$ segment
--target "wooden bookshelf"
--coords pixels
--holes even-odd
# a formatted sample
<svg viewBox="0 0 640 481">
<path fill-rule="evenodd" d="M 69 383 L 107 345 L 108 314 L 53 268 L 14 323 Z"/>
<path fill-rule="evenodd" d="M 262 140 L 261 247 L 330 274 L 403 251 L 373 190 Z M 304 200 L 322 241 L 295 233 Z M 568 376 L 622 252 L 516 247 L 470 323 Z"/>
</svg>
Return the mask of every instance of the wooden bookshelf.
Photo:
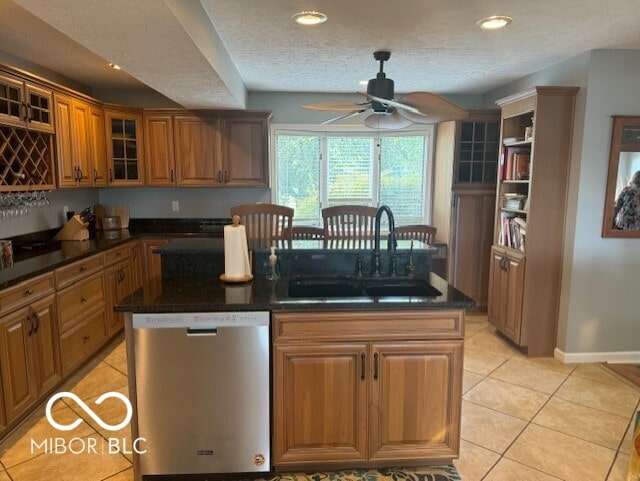
<svg viewBox="0 0 640 481">
<path fill-rule="evenodd" d="M 488 312 L 490 322 L 530 356 L 552 356 L 555 348 L 560 290 L 567 181 L 576 87 L 535 87 L 497 101 L 502 110 L 501 125 L 501 152 L 496 197 L 494 241 L 491 252 Z M 528 166 L 518 171 L 516 154 L 527 160 Z M 515 199 L 521 202 L 517 209 L 504 205 L 508 199 Z M 533 135 L 525 140 L 525 131 Z"/>
</svg>

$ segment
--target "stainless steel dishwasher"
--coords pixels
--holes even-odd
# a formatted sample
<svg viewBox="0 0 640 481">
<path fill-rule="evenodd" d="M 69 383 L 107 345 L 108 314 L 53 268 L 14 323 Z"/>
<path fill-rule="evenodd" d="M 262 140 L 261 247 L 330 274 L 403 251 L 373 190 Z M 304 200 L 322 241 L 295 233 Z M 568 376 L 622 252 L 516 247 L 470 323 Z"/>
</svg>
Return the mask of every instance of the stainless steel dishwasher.
<svg viewBox="0 0 640 481">
<path fill-rule="evenodd" d="M 145 438 L 146 453 L 139 455 L 140 475 L 165 475 L 262 472 L 270 470 L 270 398 L 269 312 L 218 312 L 212 313 L 158 314 L 133 314 L 137 412 L 139 436 Z"/>
</svg>

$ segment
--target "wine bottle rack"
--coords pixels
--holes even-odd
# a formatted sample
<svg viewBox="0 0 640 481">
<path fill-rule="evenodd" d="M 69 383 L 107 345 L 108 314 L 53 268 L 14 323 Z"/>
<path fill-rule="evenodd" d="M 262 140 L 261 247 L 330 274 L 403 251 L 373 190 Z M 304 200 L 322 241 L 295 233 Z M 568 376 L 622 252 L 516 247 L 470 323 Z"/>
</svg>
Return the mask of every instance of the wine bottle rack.
<svg viewBox="0 0 640 481">
<path fill-rule="evenodd" d="M 5 192 L 21 191 L 50 190 L 55 188 L 53 157 L 53 143 L 52 134 L 8 126 L 0 126 L 0 191 Z"/>
</svg>

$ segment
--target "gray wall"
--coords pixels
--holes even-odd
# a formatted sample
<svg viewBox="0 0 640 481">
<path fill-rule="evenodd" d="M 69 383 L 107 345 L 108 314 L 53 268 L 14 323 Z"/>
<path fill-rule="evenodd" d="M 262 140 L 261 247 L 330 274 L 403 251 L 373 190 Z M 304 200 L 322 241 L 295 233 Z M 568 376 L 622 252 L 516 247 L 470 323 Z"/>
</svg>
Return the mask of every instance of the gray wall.
<svg viewBox="0 0 640 481">
<path fill-rule="evenodd" d="M 130 218 L 196 218 L 229 217 L 229 210 L 231 206 L 239 204 L 270 201 L 270 190 L 261 188 L 112 188 L 110 189 L 100 189 L 99 202 L 109 209 L 114 205 L 127 205 L 130 210 Z M 172 201 L 178 201 L 180 211 L 172 212 Z"/>
<path fill-rule="evenodd" d="M 97 189 L 58 189 L 46 195 L 50 201 L 50 205 L 45 207 L 35 207 L 30 210 L 28 216 L 16 217 L 9 221 L 0 221 L 0 238 L 6 238 L 37 231 L 61 227 L 64 222 L 63 210 L 64 206 L 68 206 L 68 210 L 78 213 L 87 206 L 94 205 L 98 200 L 98 193 Z"/>
<path fill-rule="evenodd" d="M 640 83 L 640 52 L 628 50 L 598 50 L 588 52 L 509 84 L 485 95 L 485 106 L 492 106 L 495 99 L 537 85 L 574 85 L 580 87 L 576 103 L 567 204 L 560 314 L 557 346 L 567 361 L 640 360 L 638 340 L 640 309 L 637 275 L 640 265 L 640 239 L 603 239 L 601 233 L 612 122 L 610 116 L 614 114 L 640 115 L 640 97 L 637 93 L 637 87 Z"/>
</svg>

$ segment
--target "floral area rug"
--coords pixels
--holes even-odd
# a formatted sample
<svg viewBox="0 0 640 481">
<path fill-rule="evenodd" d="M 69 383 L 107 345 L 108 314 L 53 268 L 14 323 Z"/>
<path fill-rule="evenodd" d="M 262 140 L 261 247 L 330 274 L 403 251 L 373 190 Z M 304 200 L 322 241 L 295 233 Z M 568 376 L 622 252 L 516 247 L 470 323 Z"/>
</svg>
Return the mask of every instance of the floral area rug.
<svg viewBox="0 0 640 481">
<path fill-rule="evenodd" d="M 252 480 L 255 481 L 462 481 L 454 466 L 445 465 L 440 466 L 401 468 L 359 469 L 331 472 L 301 473 L 285 473 L 269 478 L 262 480 Z"/>
</svg>

